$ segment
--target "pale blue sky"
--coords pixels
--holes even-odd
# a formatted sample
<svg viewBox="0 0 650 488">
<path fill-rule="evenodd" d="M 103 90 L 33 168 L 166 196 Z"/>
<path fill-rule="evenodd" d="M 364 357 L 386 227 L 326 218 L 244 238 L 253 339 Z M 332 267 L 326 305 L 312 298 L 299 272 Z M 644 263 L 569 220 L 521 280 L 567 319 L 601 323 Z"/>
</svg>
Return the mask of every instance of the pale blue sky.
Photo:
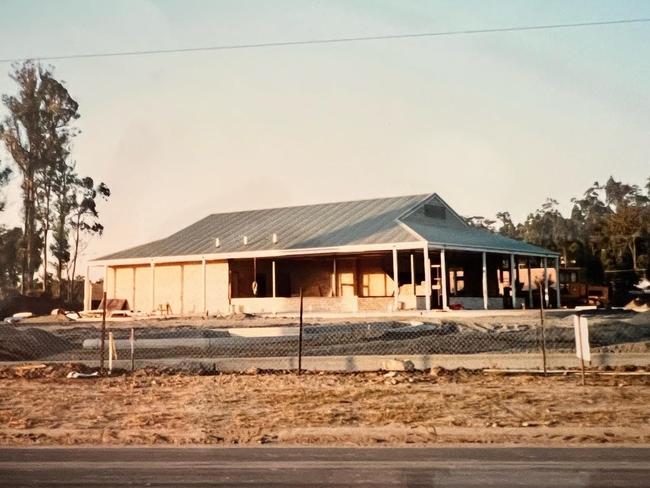
<svg viewBox="0 0 650 488">
<path fill-rule="evenodd" d="M 212 212 L 437 191 L 463 215 L 489 215 L 506 208 L 519 220 L 550 196 L 566 203 L 593 182 L 611 175 L 641 185 L 650 174 L 650 23 L 576 29 L 230 51 L 52 62 L 81 107 L 80 134 L 73 149 L 80 171 L 107 182 L 113 191 L 110 204 L 100 207 L 106 235 L 89 246 L 88 258 L 164 236 Z M 650 1 L 195 1 L 0 1 L 0 58 L 261 42 L 650 17 Z M 3 218 L 18 223 L 17 180 L 10 193 L 14 201 Z M 14 93 L 6 65 L 0 65 L 0 93 Z"/>
</svg>

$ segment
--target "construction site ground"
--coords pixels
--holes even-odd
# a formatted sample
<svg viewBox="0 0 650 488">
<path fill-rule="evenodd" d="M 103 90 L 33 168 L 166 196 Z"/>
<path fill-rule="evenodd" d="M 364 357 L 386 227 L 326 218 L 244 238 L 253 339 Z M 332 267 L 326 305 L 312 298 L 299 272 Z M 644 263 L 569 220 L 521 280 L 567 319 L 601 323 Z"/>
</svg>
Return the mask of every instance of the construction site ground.
<svg viewBox="0 0 650 488">
<path fill-rule="evenodd" d="M 460 370 L 453 371 L 328 374 L 267 373 L 194 375 L 172 370 L 150 369 L 118 374 L 106 378 L 66 379 L 67 373 L 84 369 L 77 365 L 29 365 L 0 367 L 0 443 L 5 445 L 154 444 L 184 444 L 251 445 L 255 444 L 384 445 L 451 443 L 579 444 L 590 443 L 650 443 L 650 377 L 642 369 L 609 371 L 607 376 L 587 375 L 587 386 L 580 386 L 580 375 L 510 375 Z"/>
</svg>

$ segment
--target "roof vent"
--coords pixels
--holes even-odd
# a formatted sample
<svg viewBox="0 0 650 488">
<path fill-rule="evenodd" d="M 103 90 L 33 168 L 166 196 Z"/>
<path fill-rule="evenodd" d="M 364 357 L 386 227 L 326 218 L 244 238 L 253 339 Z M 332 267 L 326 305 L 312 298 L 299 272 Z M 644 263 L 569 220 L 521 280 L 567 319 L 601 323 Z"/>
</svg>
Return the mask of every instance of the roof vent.
<svg viewBox="0 0 650 488">
<path fill-rule="evenodd" d="M 273 244 L 277 244 L 278 242 L 278 238 L 277 233 L 273 233 L 272 236 L 272 242 Z"/>
<path fill-rule="evenodd" d="M 220 246 L 220 240 L 221 239 L 217 238 L 215 240 L 215 247 L 219 248 Z"/>
<path fill-rule="evenodd" d="M 432 204 L 424 204 L 424 215 L 428 217 L 436 219 L 445 220 L 446 218 L 446 209 L 444 206 Z"/>
<path fill-rule="evenodd" d="M 244 246 L 248 245 L 248 238 L 247 236 L 243 236 L 243 244 Z"/>
</svg>

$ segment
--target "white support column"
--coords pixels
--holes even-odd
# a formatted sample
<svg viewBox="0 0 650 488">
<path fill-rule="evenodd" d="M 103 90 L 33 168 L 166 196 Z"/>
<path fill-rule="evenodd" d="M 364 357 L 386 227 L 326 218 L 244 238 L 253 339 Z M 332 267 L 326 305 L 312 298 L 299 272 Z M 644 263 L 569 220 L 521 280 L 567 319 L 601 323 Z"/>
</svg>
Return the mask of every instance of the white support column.
<svg viewBox="0 0 650 488">
<path fill-rule="evenodd" d="M 338 296 L 337 277 L 337 262 L 336 258 L 333 258 L 332 284 L 331 286 L 332 288 L 332 294 L 333 298 Z"/>
<path fill-rule="evenodd" d="M 276 261 L 272 259 L 272 297 L 275 298 L 276 296 Z"/>
<path fill-rule="evenodd" d="M 151 269 L 151 292 L 152 308 L 152 312 L 156 312 L 156 301 L 155 280 L 155 263 L 153 262 L 152 261 L 150 265 Z"/>
<path fill-rule="evenodd" d="M 428 248 L 428 245 L 425 245 L 423 249 L 423 257 L 425 280 L 425 306 L 426 310 L 431 310 L 432 281 L 431 278 L 431 265 Z"/>
<path fill-rule="evenodd" d="M 102 287 L 103 289 L 102 291 L 106 293 L 107 298 L 108 300 L 108 289 L 107 285 L 108 273 L 108 266 L 104 264 L 103 269 L 103 283 Z"/>
<path fill-rule="evenodd" d="M 516 298 L 516 285 L 515 262 L 515 258 L 514 254 L 510 254 L 510 281 L 511 293 L 512 305 L 513 309 L 517 309 Z"/>
<path fill-rule="evenodd" d="M 445 250 L 441 249 L 440 253 L 441 269 L 441 282 L 442 304 L 442 309 L 447 311 L 448 307 L 447 286 L 447 274 L 446 263 Z"/>
<path fill-rule="evenodd" d="M 549 303 L 549 281 L 547 261 L 547 257 L 543 257 L 544 277 L 544 307 L 548 309 Z"/>
<path fill-rule="evenodd" d="M 487 310 L 488 308 L 488 297 L 487 274 L 487 263 L 486 252 L 482 252 L 482 283 L 483 301 L 484 309 Z"/>
<path fill-rule="evenodd" d="M 92 305 L 92 286 L 90 280 L 90 266 L 86 266 L 86 272 L 84 280 L 84 310 L 90 310 Z"/>
<path fill-rule="evenodd" d="M 207 279 L 206 260 L 202 258 L 201 264 L 202 262 L 202 304 L 203 314 L 207 314 Z"/>
<path fill-rule="evenodd" d="M 561 305 L 560 282 L 559 256 L 555 258 L 556 281 L 556 308 L 560 309 Z"/>
<path fill-rule="evenodd" d="M 526 262 L 527 266 L 528 289 L 528 296 L 529 308 L 532 309 L 534 305 L 533 304 L 533 290 L 532 275 L 531 268 L 530 257 L 528 257 Z"/>
<path fill-rule="evenodd" d="M 399 278 L 398 271 L 398 257 L 397 250 L 395 247 L 392 251 L 393 261 L 393 270 L 394 292 L 394 310 L 397 311 L 399 307 L 399 287 L 398 276 Z"/>
<path fill-rule="evenodd" d="M 410 262 L 411 278 L 412 290 L 413 296 L 416 296 L 416 291 L 415 274 L 415 270 L 414 255 L 412 251 L 410 254 Z"/>
</svg>

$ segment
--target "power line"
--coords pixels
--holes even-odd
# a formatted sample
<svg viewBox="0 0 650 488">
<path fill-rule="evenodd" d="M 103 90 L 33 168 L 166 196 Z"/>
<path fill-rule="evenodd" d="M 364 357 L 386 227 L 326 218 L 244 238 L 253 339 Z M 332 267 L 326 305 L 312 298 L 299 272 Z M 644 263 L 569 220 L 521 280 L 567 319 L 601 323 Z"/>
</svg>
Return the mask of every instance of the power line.
<svg viewBox="0 0 650 488">
<path fill-rule="evenodd" d="M 223 45 L 199 47 L 129 51 L 121 51 L 97 53 L 85 53 L 65 55 L 40 56 L 21 58 L 10 58 L 0 59 L 0 63 L 6 63 L 17 62 L 29 59 L 44 61 L 133 56 L 157 55 L 196 52 L 279 47 L 346 43 L 381 40 L 411 39 L 418 38 L 499 33 L 588 27 L 625 24 L 646 23 L 650 22 L 650 18 L 637 18 L 635 19 L 626 19 L 573 23 L 507 27 L 418 33 L 408 34 L 385 35 L 333 38 L 274 42 Z"/>
</svg>

